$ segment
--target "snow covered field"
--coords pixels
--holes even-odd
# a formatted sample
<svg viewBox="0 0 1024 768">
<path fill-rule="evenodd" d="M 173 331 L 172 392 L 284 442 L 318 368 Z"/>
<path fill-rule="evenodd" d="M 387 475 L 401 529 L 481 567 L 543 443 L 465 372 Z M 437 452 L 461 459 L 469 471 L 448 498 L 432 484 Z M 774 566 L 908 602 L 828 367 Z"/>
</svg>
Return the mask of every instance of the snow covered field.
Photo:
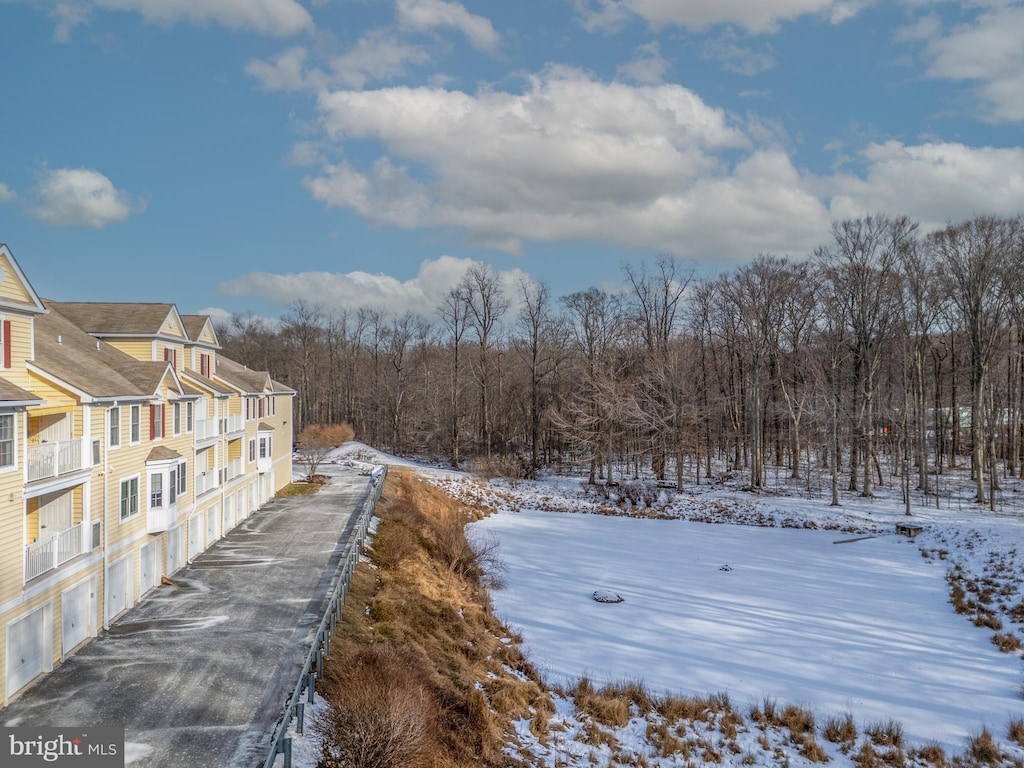
<svg viewBox="0 0 1024 768">
<path fill-rule="evenodd" d="M 780 529 L 525 511 L 495 515 L 473 526 L 500 538 L 506 588 L 492 592 L 498 615 L 523 635 L 526 653 L 550 683 L 567 685 L 583 674 L 600 683 L 642 679 L 652 689 L 688 693 L 728 692 L 735 703 L 756 704 L 765 696 L 808 706 L 820 715 L 850 713 L 861 723 L 893 718 L 902 721 L 907 738 L 917 742 L 936 741 L 952 752 L 962 748 L 965 738 L 984 724 L 1000 731 L 1010 715 L 1022 711 L 1020 661 L 1016 655 L 1000 653 L 989 641 L 990 633 L 974 627 L 949 606 L 944 562 L 923 558 L 914 542 L 892 535 L 835 545 L 845 535 L 827 531 Z M 621 604 L 603 604 L 591 599 L 596 589 L 607 589 L 625 598 Z"/>
<path fill-rule="evenodd" d="M 1004 590 L 993 608 L 1009 633 L 1022 633 L 1005 615 L 1013 604 L 1020 604 L 1024 525 L 1019 517 L 993 514 L 962 505 L 940 510 L 915 508 L 913 522 L 925 528 L 916 541 L 894 534 L 894 524 L 905 521 L 896 491 L 880 488 L 878 500 L 844 499 L 845 507 L 832 510 L 819 501 L 707 488 L 683 496 L 665 495 L 653 509 L 625 510 L 581 492 L 578 482 L 556 479 L 539 483 L 498 484 L 491 502 L 500 512 L 472 526 L 473 535 L 494 535 L 500 542 L 504 588 L 492 591 L 497 615 L 523 635 L 526 653 L 548 682 L 565 686 L 584 675 L 599 683 L 643 680 L 650 690 L 687 694 L 726 693 L 744 711 L 768 698 L 807 706 L 821 718 L 851 712 L 859 727 L 888 720 L 900 721 L 910 744 L 939 743 L 952 755 L 985 726 L 1002 739 L 1009 719 L 1024 714 L 1020 652 L 1001 653 L 991 641 L 993 631 L 977 627 L 951 607 L 946 574 L 953 565 Z M 597 590 L 619 594 L 625 601 L 608 605 L 591 599 Z M 675 519 L 619 516 L 631 512 Z M 706 524 L 717 517 L 734 525 Z"/>
</svg>

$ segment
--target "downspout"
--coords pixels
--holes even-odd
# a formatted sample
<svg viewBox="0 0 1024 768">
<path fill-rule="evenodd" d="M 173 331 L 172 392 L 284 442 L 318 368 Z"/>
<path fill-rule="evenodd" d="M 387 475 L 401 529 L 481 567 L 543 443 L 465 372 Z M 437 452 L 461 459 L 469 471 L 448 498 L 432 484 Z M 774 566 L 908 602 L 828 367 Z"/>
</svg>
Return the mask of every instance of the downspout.
<svg viewBox="0 0 1024 768">
<path fill-rule="evenodd" d="M 108 485 L 109 475 L 108 452 L 109 427 L 108 422 L 110 405 L 104 411 L 104 421 L 101 440 L 103 487 L 103 511 L 101 517 L 101 522 L 103 537 L 103 558 L 102 591 L 98 590 L 97 600 L 102 607 L 102 625 L 104 630 L 109 630 L 106 601 L 106 581 L 108 577 L 108 547 L 109 543 L 108 522 Z"/>
</svg>

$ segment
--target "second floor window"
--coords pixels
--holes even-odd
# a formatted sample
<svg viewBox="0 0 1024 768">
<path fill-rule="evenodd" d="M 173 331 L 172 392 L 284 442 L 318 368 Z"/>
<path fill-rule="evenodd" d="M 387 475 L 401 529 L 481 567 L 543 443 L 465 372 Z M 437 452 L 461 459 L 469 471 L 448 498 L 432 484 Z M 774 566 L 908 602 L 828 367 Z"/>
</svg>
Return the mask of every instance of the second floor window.
<svg viewBox="0 0 1024 768">
<path fill-rule="evenodd" d="M 120 516 L 121 520 L 125 520 L 137 514 L 139 510 L 138 502 L 139 482 L 137 476 L 120 482 Z"/>
<path fill-rule="evenodd" d="M 120 411 L 119 407 L 114 407 L 109 409 L 108 414 L 108 443 L 110 448 L 117 448 L 120 444 Z"/>
<path fill-rule="evenodd" d="M 141 438 L 141 406 L 137 405 L 132 405 L 130 412 L 130 443 L 138 443 Z"/>
<path fill-rule="evenodd" d="M 149 476 L 150 484 L 150 508 L 159 508 L 163 506 L 163 475 L 159 473 L 154 473 Z"/>
<path fill-rule="evenodd" d="M 15 464 L 15 429 L 14 414 L 5 414 L 0 416 L 0 468 L 13 467 Z"/>
<path fill-rule="evenodd" d="M 181 403 L 176 401 L 173 405 L 173 435 L 181 435 Z"/>
</svg>

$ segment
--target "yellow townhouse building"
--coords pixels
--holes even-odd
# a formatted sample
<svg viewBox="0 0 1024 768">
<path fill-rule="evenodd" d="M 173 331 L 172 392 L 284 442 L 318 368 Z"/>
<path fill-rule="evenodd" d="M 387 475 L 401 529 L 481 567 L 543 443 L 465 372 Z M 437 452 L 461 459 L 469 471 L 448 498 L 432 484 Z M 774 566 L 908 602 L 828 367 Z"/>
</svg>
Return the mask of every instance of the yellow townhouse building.
<svg viewBox="0 0 1024 768">
<path fill-rule="evenodd" d="M 61 302 L 40 299 L 5 244 L 0 244 L 0 659 L 0 686 L 4 704 L 74 651 L 244 519 L 291 480 L 292 414 L 294 391 L 221 355 L 215 329 L 209 316 L 181 315 L 173 304 Z"/>
</svg>

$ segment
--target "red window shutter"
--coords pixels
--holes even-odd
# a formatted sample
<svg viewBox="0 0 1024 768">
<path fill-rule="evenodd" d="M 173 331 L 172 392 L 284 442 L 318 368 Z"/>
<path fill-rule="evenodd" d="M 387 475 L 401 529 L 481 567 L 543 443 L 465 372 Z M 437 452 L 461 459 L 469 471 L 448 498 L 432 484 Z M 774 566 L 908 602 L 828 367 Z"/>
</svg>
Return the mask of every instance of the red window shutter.
<svg viewBox="0 0 1024 768">
<path fill-rule="evenodd" d="M 164 360 L 166 361 L 170 361 L 170 357 L 171 349 L 169 348 L 165 348 L 164 351 Z"/>
<path fill-rule="evenodd" d="M 165 405 L 161 404 L 159 407 L 160 411 L 160 432 L 159 437 L 164 437 L 165 433 Z"/>
<path fill-rule="evenodd" d="M 156 406 L 152 404 L 150 406 L 150 440 L 155 439 L 156 433 L 155 435 L 156 422 L 155 418 L 156 412 Z"/>
<path fill-rule="evenodd" d="M 12 362 L 11 339 L 11 324 L 9 320 L 4 320 L 2 332 L 3 332 L 3 365 L 5 369 L 11 368 Z"/>
</svg>

